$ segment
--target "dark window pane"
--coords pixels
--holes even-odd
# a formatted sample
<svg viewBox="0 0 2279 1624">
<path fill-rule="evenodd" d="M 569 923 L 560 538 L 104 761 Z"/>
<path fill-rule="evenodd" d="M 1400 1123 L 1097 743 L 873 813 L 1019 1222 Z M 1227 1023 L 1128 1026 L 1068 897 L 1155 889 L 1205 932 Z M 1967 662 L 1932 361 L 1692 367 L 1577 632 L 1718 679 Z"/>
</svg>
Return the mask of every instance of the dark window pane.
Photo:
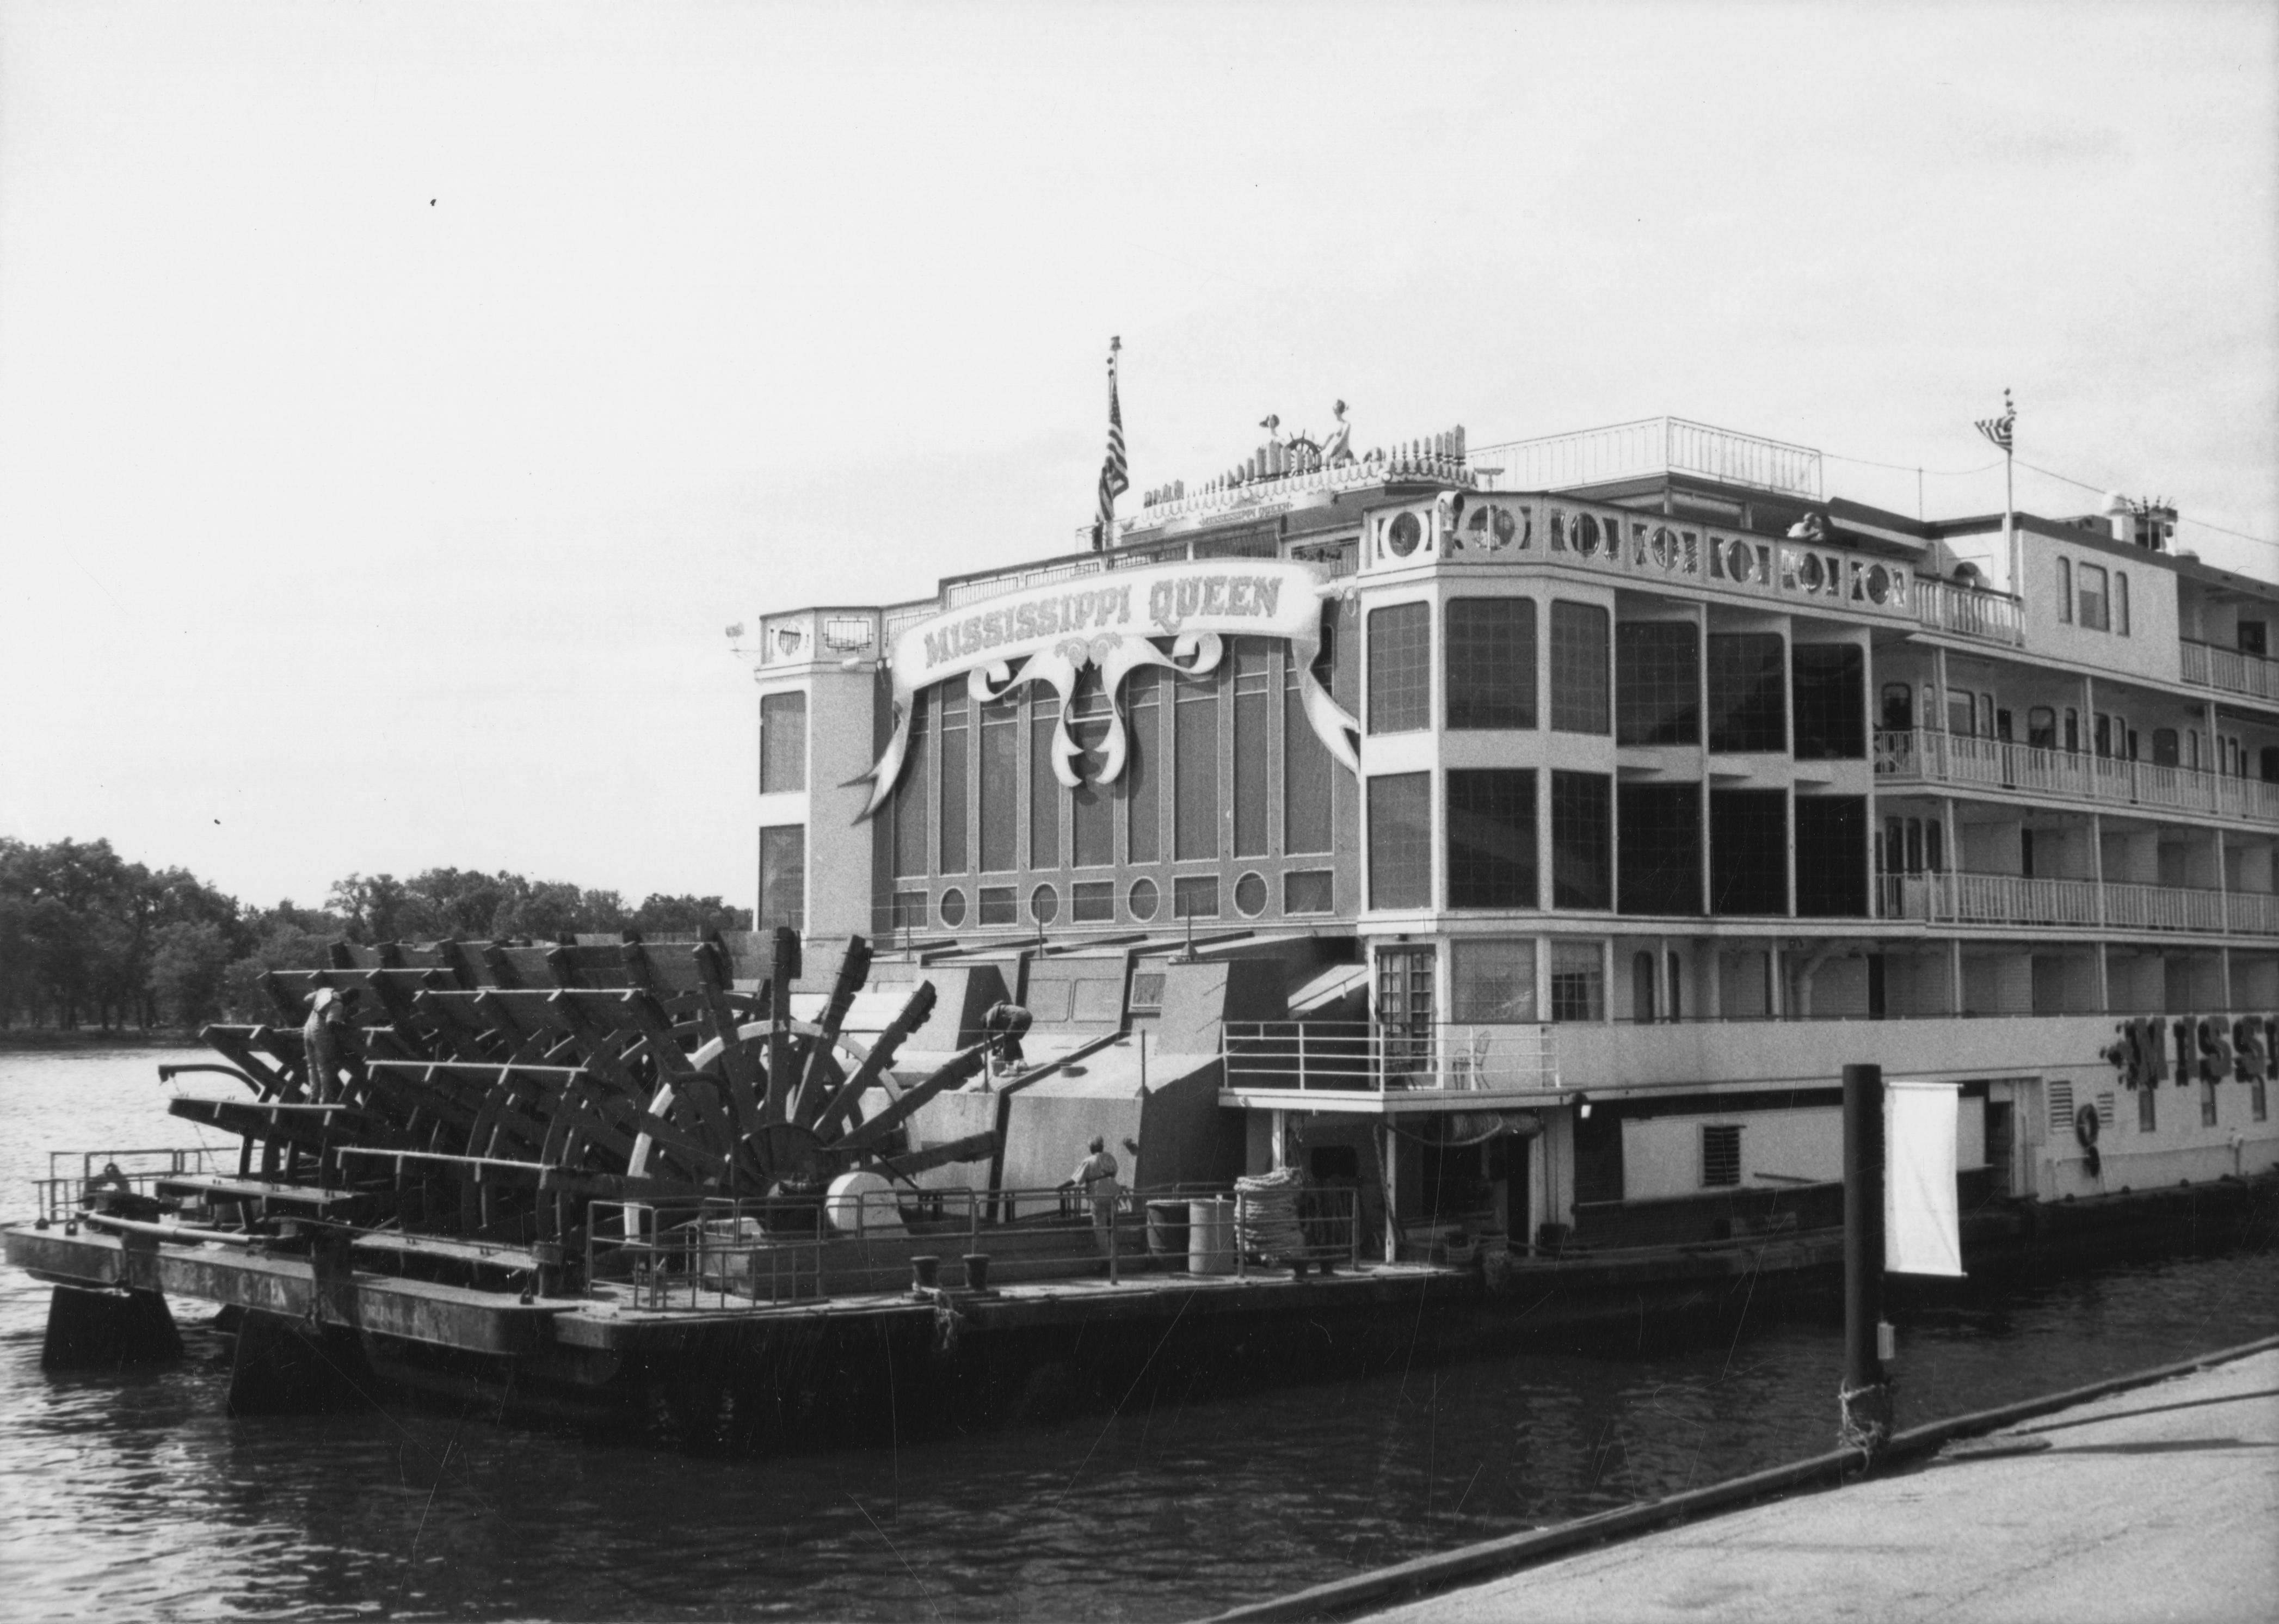
<svg viewBox="0 0 2279 1624">
<path fill-rule="evenodd" d="M 1778 634 L 1710 634 L 1707 644 L 1707 717 L 1710 750 L 1728 753 L 1779 751 L 1787 749 L 1784 641 Z"/>
<path fill-rule="evenodd" d="M 1006 871 L 1017 867 L 1019 735 L 1017 702 L 998 701 L 980 706 L 980 756 L 978 777 L 980 822 L 980 862 L 984 871 Z"/>
<path fill-rule="evenodd" d="M 1216 674 L 1174 683 L 1177 759 L 1175 776 L 1175 855 L 1181 859 L 1216 858 L 1219 853 L 1219 702 Z"/>
<path fill-rule="evenodd" d="M 912 697 L 913 713 L 905 761 L 894 799 L 893 839 L 894 871 L 897 877 L 926 875 L 929 840 L 929 789 L 933 773 L 931 743 L 931 692 L 923 689 Z"/>
<path fill-rule="evenodd" d="M 980 889 L 978 924 L 985 926 L 1010 925 L 1017 923 L 1018 914 L 1016 889 L 1009 886 L 1001 887 L 985 887 Z"/>
<path fill-rule="evenodd" d="M 1126 682 L 1127 760 L 1116 793 L 1126 804 L 1127 860 L 1133 862 L 1153 862 L 1161 858 L 1159 761 L 1162 733 L 1162 681 L 1158 671 L 1136 672 Z"/>
<path fill-rule="evenodd" d="M 1555 600 L 1551 607 L 1551 726 L 1554 730 L 1601 735 L 1610 732 L 1608 611 L 1597 605 Z"/>
<path fill-rule="evenodd" d="M 1285 658 L 1284 673 L 1284 746 L 1285 767 L 1284 782 L 1285 851 L 1290 853 L 1325 853 L 1332 850 L 1332 759 L 1305 715 L 1301 683 L 1303 674 L 1295 658 Z"/>
<path fill-rule="evenodd" d="M 1780 790 L 1712 790 L 1710 796 L 1711 868 L 1711 912 L 1720 914 L 1784 914 L 1788 912 L 1786 791 Z"/>
<path fill-rule="evenodd" d="M 923 928 L 927 921 L 928 893 L 921 891 L 896 892 L 891 901 L 891 921 L 893 928 L 899 932 Z"/>
<path fill-rule="evenodd" d="M 1369 812 L 1370 906 L 1374 909 L 1426 907 L 1431 904 L 1431 828 L 1429 774 L 1420 773 L 1377 776 L 1369 780 Z"/>
<path fill-rule="evenodd" d="M 764 827 L 760 830 L 759 904 L 756 927 L 764 933 L 783 926 L 797 930 L 804 929 L 804 826 L 790 825 Z"/>
<path fill-rule="evenodd" d="M 1284 912 L 1290 914 L 1332 912 L 1334 897 L 1333 874 L 1330 871 L 1303 871 L 1285 874 Z"/>
<path fill-rule="evenodd" d="M 1702 912 L 1700 784 L 1623 784 L 1618 787 L 1619 911 L 1624 913 L 1696 915 Z"/>
<path fill-rule="evenodd" d="M 1233 854 L 1238 857 L 1266 855 L 1269 849 L 1269 799 L 1272 762 L 1270 730 L 1278 650 L 1264 639 L 1239 637 L 1233 640 Z"/>
<path fill-rule="evenodd" d="M 1220 911 L 1217 877 L 1214 875 L 1178 877 L 1174 881 L 1174 918 L 1216 918 Z"/>
<path fill-rule="evenodd" d="M 1858 759 L 1865 758 L 1865 650 L 1853 644 L 1798 644 L 1792 648 L 1794 755 L 1797 759 Z"/>
<path fill-rule="evenodd" d="M 1112 921 L 1115 918 L 1114 882 L 1109 881 L 1078 882 L 1071 887 L 1071 918 L 1077 922 L 1095 922 Z"/>
<path fill-rule="evenodd" d="M 940 767 L 940 793 L 939 873 L 948 874 L 966 873 L 970 862 L 969 799 L 969 702 L 963 680 L 952 680 L 934 690 L 939 699 Z"/>
<path fill-rule="evenodd" d="M 1617 743 L 1629 745 L 1696 744 L 1700 738 L 1700 686 L 1698 628 L 1691 622 L 1623 622 L 1616 627 L 1615 666 L 1616 671 Z"/>
<path fill-rule="evenodd" d="M 1430 727 L 1431 605 L 1420 603 L 1375 610 L 1369 616 L 1369 682 L 1368 729 L 1374 735 L 1422 729 Z"/>
<path fill-rule="evenodd" d="M 1452 908 L 1536 908 L 1539 904 L 1535 771 L 1530 769 L 1453 770 L 1447 774 L 1448 905 Z"/>
<path fill-rule="evenodd" d="M 1029 780 L 1030 792 L 1030 867 L 1045 869 L 1060 866 L 1060 812 L 1064 792 L 1055 774 L 1053 746 L 1059 724 L 1061 706 L 1057 699 L 1034 698 L 1031 708 Z"/>
<path fill-rule="evenodd" d="M 802 693 L 768 695 L 761 700 L 761 794 L 803 790 L 806 787 L 805 764 L 807 722 L 807 697 Z"/>
<path fill-rule="evenodd" d="M 1447 725 L 1450 729 L 1514 729 L 1537 727 L 1537 664 L 1535 605 L 1531 598 L 1460 598 L 1447 604 L 1446 647 Z"/>
<path fill-rule="evenodd" d="M 1794 807 L 1796 828 L 1796 913 L 1800 917 L 1865 917 L 1869 911 L 1867 842 L 1868 812 L 1864 797 L 1811 795 L 1797 797 Z"/>
<path fill-rule="evenodd" d="M 1553 906 L 1561 909 L 1607 909 L 1612 906 L 1612 780 L 1604 774 L 1558 771 L 1552 774 Z"/>
</svg>

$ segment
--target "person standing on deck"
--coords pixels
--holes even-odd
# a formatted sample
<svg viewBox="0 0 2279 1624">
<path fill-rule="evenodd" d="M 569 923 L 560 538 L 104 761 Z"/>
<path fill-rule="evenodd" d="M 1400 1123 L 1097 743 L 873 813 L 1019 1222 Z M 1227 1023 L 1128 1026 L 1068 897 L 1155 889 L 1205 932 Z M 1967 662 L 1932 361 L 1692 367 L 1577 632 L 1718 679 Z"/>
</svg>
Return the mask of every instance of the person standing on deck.
<svg viewBox="0 0 2279 1624">
<path fill-rule="evenodd" d="M 306 1058 L 306 1086 L 310 1099 L 319 1104 L 334 1104 L 340 1098 L 340 1072 L 343 1063 L 345 1005 L 338 991 L 324 987 L 312 995 L 311 1012 L 303 1028 Z"/>
<path fill-rule="evenodd" d="M 1119 1170 L 1116 1158 L 1105 1150 L 1104 1138 L 1096 1135 L 1090 1141 L 1089 1154 L 1078 1166 L 1063 1188 L 1074 1188 L 1091 1203 L 1094 1230 L 1104 1234 L 1112 1223 L 1118 1189 L 1116 1177 Z"/>
</svg>

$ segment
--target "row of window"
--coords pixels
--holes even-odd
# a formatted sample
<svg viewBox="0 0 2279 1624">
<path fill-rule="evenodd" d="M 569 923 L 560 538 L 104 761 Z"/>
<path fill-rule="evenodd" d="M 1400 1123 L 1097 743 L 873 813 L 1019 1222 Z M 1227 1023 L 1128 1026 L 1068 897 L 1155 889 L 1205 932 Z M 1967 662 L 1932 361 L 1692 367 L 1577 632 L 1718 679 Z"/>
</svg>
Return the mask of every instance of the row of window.
<svg viewBox="0 0 2279 1624">
<path fill-rule="evenodd" d="M 2063 557 L 2057 558 L 2059 620 L 2062 623 L 2076 623 L 2085 630 L 2109 631 L 2124 637 L 2130 635 L 2129 585 L 2127 573 L 2085 562 L 2076 565 Z"/>
<path fill-rule="evenodd" d="M 896 878 L 1275 855 L 1279 854 L 1327 854 L 1333 845 L 1334 764 L 1303 714 L 1300 667 L 1284 643 L 1259 638 L 1233 638 L 1217 671 L 1190 679 L 1152 669 L 1132 673 L 1124 687 L 1127 757 L 1114 784 L 1093 782 L 1110 726 L 1111 703 L 1094 668 L 1085 671 L 1070 703 L 1069 734 L 1083 751 L 1075 766 L 1085 781 L 1070 791 L 1055 779 L 1052 755 L 1061 704 L 1050 691 L 1032 687 L 996 702 L 975 703 L 960 678 L 915 696 L 909 751 L 884 831 Z"/>
<path fill-rule="evenodd" d="M 1040 883 L 1031 889 L 1024 914 L 1017 886 L 978 886 L 971 903 L 963 888 L 950 887 L 931 902 L 927 891 L 898 891 L 893 896 L 889 922 L 894 930 L 923 929 L 935 923 L 953 930 L 967 926 L 1051 925 L 1060 918 L 1061 891 L 1054 883 Z M 1284 914 L 1321 914 L 1334 911 L 1334 872 L 1313 869 L 1282 874 Z M 1218 874 L 1178 876 L 1172 879 L 1171 919 L 1216 919 L 1222 915 L 1222 889 Z M 1070 921 L 1076 924 L 1114 923 L 1119 919 L 1116 881 L 1074 881 L 1068 888 Z M 1238 876 L 1231 889 L 1233 912 L 1247 919 L 1265 913 L 1272 892 L 1267 878 L 1255 870 Z M 1155 920 L 1163 905 L 1163 893 L 1155 880 L 1145 877 L 1132 881 L 1123 894 L 1123 917 L 1140 923 Z"/>
<path fill-rule="evenodd" d="M 1552 731 L 1614 736 L 1620 745 L 1700 745 L 1720 753 L 1788 751 L 1802 760 L 1865 757 L 1865 650 L 1854 643 L 1794 645 L 1776 633 L 1709 633 L 1705 653 L 1700 627 L 1695 621 L 1624 621 L 1613 627 L 1603 605 L 1555 599 L 1549 604 L 1549 693 L 1547 708 L 1539 704 L 1537 603 L 1531 597 L 1451 598 L 1443 611 L 1446 727 L 1452 730 L 1534 729 L 1546 709 Z M 1431 727 L 1432 606 L 1415 602 L 1371 611 L 1366 726 L 1374 735 Z"/>
<path fill-rule="evenodd" d="M 1555 770 L 1548 773 L 1549 906 L 1562 910 L 1611 910 L 1626 914 L 1789 915 L 1792 912 L 1791 849 L 1792 804 L 1795 850 L 1793 912 L 1799 917 L 1865 917 L 1868 912 L 1868 823 L 1865 797 L 1791 794 L 1783 789 L 1704 789 L 1700 783 L 1618 783 L 1608 774 Z M 1446 907 L 1455 909 L 1539 909 L 1545 905 L 1539 840 L 1539 771 L 1530 768 L 1452 769 L 1445 773 Z M 1368 781 L 1368 896 L 1372 910 L 1432 907 L 1433 815 L 1431 774 L 1376 775 Z"/>
</svg>

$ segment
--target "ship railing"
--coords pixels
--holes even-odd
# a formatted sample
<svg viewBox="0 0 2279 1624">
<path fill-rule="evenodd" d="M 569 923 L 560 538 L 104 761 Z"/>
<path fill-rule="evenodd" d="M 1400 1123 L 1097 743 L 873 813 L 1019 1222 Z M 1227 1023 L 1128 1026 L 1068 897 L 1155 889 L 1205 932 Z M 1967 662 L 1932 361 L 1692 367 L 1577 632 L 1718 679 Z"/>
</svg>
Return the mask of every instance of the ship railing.
<svg viewBox="0 0 2279 1624">
<path fill-rule="evenodd" d="M 1928 729 L 1877 731 L 1874 749 L 1875 773 L 1886 781 L 1961 783 L 2118 805 L 2133 805 L 2279 822 L 2279 785 L 2183 766 Z"/>
<path fill-rule="evenodd" d="M 154 1196 L 161 1181 L 187 1175 L 223 1174 L 234 1168 L 239 1151 L 234 1146 L 225 1149 L 201 1147 L 146 1147 L 50 1152 L 48 1175 L 34 1179 L 36 1220 L 42 1227 L 57 1221 L 72 1221 L 103 1191 L 116 1190 L 144 1197 Z M 107 1170 L 117 1167 L 116 1179 Z"/>
<path fill-rule="evenodd" d="M 1467 458 L 1476 472 L 1500 490 L 1549 490 L 1661 473 L 1681 473 L 1818 500 L 1822 493 L 1821 453 L 1809 448 L 1738 433 L 1673 417 L 1659 417 L 1533 439 L 1493 443 L 1469 449 Z"/>
<path fill-rule="evenodd" d="M 1548 1023 L 1284 1021 L 1226 1021 L 1223 1025 L 1224 1088 L 1349 1090 L 1533 1091 L 1558 1089 L 1555 1042 Z"/>
<path fill-rule="evenodd" d="M 2228 928 L 2262 934 L 2279 932 L 2279 898 L 2202 888 L 1948 871 L 1884 874 L 1882 883 L 1884 917 L 1940 923 L 2106 927 L 2220 934 Z"/>
<path fill-rule="evenodd" d="M 2180 639 L 2181 675 L 2183 681 L 2261 697 L 2279 699 L 2279 662 L 2267 658 L 2191 639 Z"/>
<path fill-rule="evenodd" d="M 2015 644 L 2023 643 L 2022 607 L 2018 599 L 2009 595 L 1924 575 L 1915 579 L 1916 598 L 1921 623 L 1927 627 Z"/>
<path fill-rule="evenodd" d="M 1360 1190 L 1346 1186 L 1300 1186 L 1290 1206 L 1270 1193 L 1213 1183 L 1131 1188 L 1111 1181 L 1096 1199 L 1069 1185 L 1007 1189 L 904 1187 L 827 1197 L 680 1197 L 592 1202 L 586 1233 L 585 1281 L 623 1285 L 638 1310 L 732 1310 L 757 1305 L 937 1289 L 986 1289 L 989 1282 L 1090 1275 L 1104 1266 L 1112 1283 L 1126 1270 L 1188 1266 L 1186 1210 L 1197 1202 L 1223 1203 L 1230 1235 L 1218 1272 L 1240 1277 L 1262 1264 L 1360 1262 Z"/>
</svg>

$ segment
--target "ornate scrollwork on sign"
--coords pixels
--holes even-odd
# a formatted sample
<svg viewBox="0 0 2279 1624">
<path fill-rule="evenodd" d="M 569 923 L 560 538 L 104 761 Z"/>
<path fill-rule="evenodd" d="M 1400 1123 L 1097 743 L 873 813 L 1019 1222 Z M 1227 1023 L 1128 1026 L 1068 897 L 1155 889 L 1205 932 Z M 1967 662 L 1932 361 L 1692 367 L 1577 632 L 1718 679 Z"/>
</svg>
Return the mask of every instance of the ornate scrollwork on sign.
<svg viewBox="0 0 2279 1624">
<path fill-rule="evenodd" d="M 1206 564 L 1181 563 L 1087 577 L 1074 591 L 1053 589 L 1015 594 L 970 612 L 948 612 L 913 625 L 897 638 L 892 661 L 896 712 L 894 735 L 867 777 L 873 787 L 862 817 L 874 815 L 893 791 L 906 759 L 917 693 L 926 685 L 964 673 L 970 694 L 980 704 L 1002 699 L 1026 685 L 1047 684 L 1062 702 L 1051 750 L 1055 777 L 1070 789 L 1085 781 L 1075 764 L 1086 751 L 1069 731 L 1070 711 L 1079 675 L 1094 666 L 1111 706 L 1096 783 L 1114 782 L 1121 774 L 1129 751 L 1123 683 L 1134 671 L 1158 666 L 1185 676 L 1201 676 L 1219 667 L 1226 634 L 1279 637 L 1289 643 L 1299 666 L 1301 705 L 1318 738 L 1348 770 L 1359 771 L 1354 743 L 1360 726 L 1323 688 L 1312 668 L 1320 649 L 1320 599 L 1340 589 L 1311 566 L 1286 561 L 1228 560 Z"/>
</svg>

